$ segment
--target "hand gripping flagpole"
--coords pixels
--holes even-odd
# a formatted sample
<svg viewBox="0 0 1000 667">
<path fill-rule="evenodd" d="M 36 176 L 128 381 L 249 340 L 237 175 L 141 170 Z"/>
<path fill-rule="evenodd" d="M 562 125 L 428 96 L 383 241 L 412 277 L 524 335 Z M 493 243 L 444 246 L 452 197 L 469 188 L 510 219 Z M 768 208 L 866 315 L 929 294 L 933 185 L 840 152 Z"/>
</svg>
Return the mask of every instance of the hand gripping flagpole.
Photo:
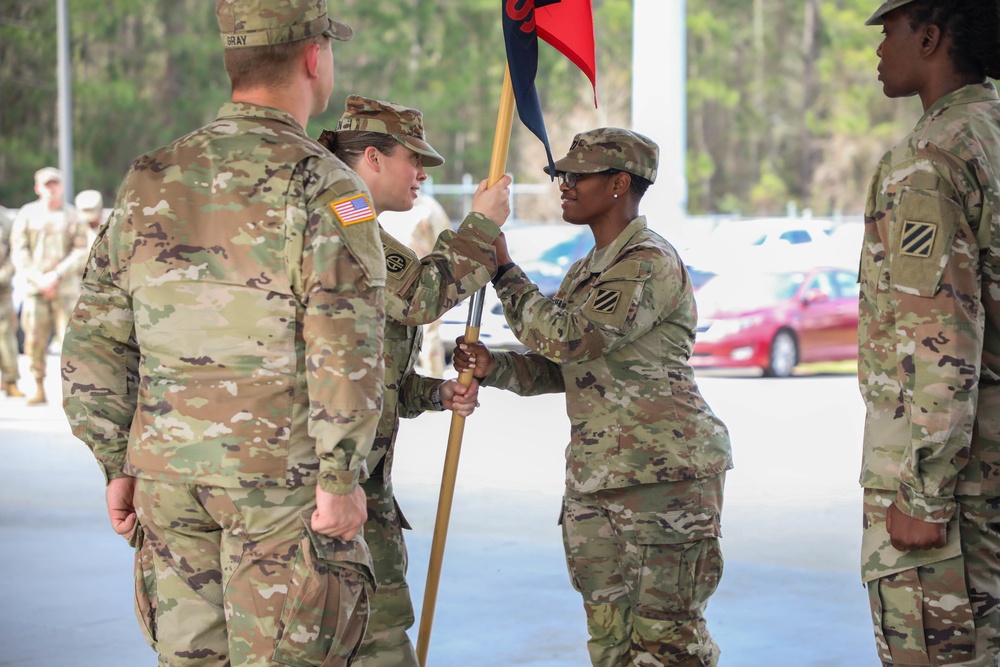
<svg viewBox="0 0 1000 667">
<path fill-rule="evenodd" d="M 453 412 L 445 460 L 420 621 L 416 651 L 420 666 L 425 667 L 428 649 L 453 498 L 465 422 L 465 418 Z M 514 107 L 514 97 L 509 67 L 505 74 L 496 127 L 488 184 L 491 188 L 503 177 L 506 167 Z M 464 338 L 467 343 L 478 343 L 482 313 L 486 290 L 485 285 L 471 300 Z M 465 370 L 459 374 L 458 382 L 466 387 L 471 385 L 473 378 L 473 370 Z"/>
</svg>

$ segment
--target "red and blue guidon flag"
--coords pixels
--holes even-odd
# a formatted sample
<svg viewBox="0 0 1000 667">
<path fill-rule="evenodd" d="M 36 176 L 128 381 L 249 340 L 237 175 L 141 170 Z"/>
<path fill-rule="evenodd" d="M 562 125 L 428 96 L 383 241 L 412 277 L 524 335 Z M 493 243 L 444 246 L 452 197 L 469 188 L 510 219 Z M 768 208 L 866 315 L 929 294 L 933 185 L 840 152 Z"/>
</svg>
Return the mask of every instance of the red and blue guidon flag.
<svg viewBox="0 0 1000 667">
<path fill-rule="evenodd" d="M 359 194 L 354 196 L 331 203 L 331 207 L 344 226 L 348 226 L 353 224 L 375 219 L 376 215 L 365 194 Z"/>
<path fill-rule="evenodd" d="M 596 67 L 594 33 L 591 0 L 501 0 L 503 4 L 503 26 L 507 56 L 518 114 L 525 126 L 543 142 L 550 168 L 550 175 L 554 176 L 554 166 L 535 83 L 538 58 L 537 37 L 541 38 L 565 55 L 586 74 L 594 87 L 596 104 Z"/>
</svg>

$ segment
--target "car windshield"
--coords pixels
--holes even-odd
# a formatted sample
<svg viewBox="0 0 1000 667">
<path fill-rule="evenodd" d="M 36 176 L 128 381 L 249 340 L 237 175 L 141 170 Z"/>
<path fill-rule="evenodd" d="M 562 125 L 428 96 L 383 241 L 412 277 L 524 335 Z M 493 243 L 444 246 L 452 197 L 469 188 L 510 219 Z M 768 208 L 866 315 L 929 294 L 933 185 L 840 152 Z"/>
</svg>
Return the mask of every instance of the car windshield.
<svg viewBox="0 0 1000 667">
<path fill-rule="evenodd" d="M 791 273 L 746 275 L 738 273 L 716 276 L 707 281 L 696 294 L 699 308 L 711 310 L 723 309 L 728 310 L 752 310 L 762 308 L 793 297 L 808 276 L 803 272 L 789 272 Z"/>
</svg>

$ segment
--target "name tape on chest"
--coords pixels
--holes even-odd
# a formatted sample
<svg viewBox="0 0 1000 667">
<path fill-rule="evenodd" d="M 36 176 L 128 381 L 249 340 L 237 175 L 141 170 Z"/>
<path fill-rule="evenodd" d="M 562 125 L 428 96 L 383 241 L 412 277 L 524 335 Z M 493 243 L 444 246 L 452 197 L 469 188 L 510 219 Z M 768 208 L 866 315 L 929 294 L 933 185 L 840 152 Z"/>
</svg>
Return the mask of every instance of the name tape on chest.
<svg viewBox="0 0 1000 667">
<path fill-rule="evenodd" d="M 905 220 L 900 242 L 900 252 L 904 255 L 925 258 L 930 257 L 937 231 L 937 225 L 933 223 L 910 221 Z"/>
<path fill-rule="evenodd" d="M 348 226 L 359 223 L 374 220 L 376 215 L 366 195 L 362 194 L 358 194 L 332 203 L 330 205 L 335 214 L 344 226 Z"/>
</svg>

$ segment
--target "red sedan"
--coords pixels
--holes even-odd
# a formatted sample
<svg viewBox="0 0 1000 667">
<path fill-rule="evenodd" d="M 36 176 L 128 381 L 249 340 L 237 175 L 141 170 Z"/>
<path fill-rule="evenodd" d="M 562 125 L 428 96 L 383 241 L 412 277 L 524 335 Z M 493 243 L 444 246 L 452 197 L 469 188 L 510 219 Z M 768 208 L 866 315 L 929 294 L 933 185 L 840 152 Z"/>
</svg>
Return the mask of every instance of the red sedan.
<svg viewBox="0 0 1000 667">
<path fill-rule="evenodd" d="M 856 273 L 839 268 L 821 267 L 815 269 L 746 275 L 738 273 L 719 275 L 709 280 L 696 294 L 699 316 L 697 335 L 691 362 L 693 367 L 760 368 L 767 377 L 788 377 L 798 363 L 857 359 L 857 340 L 859 288 Z"/>
</svg>

